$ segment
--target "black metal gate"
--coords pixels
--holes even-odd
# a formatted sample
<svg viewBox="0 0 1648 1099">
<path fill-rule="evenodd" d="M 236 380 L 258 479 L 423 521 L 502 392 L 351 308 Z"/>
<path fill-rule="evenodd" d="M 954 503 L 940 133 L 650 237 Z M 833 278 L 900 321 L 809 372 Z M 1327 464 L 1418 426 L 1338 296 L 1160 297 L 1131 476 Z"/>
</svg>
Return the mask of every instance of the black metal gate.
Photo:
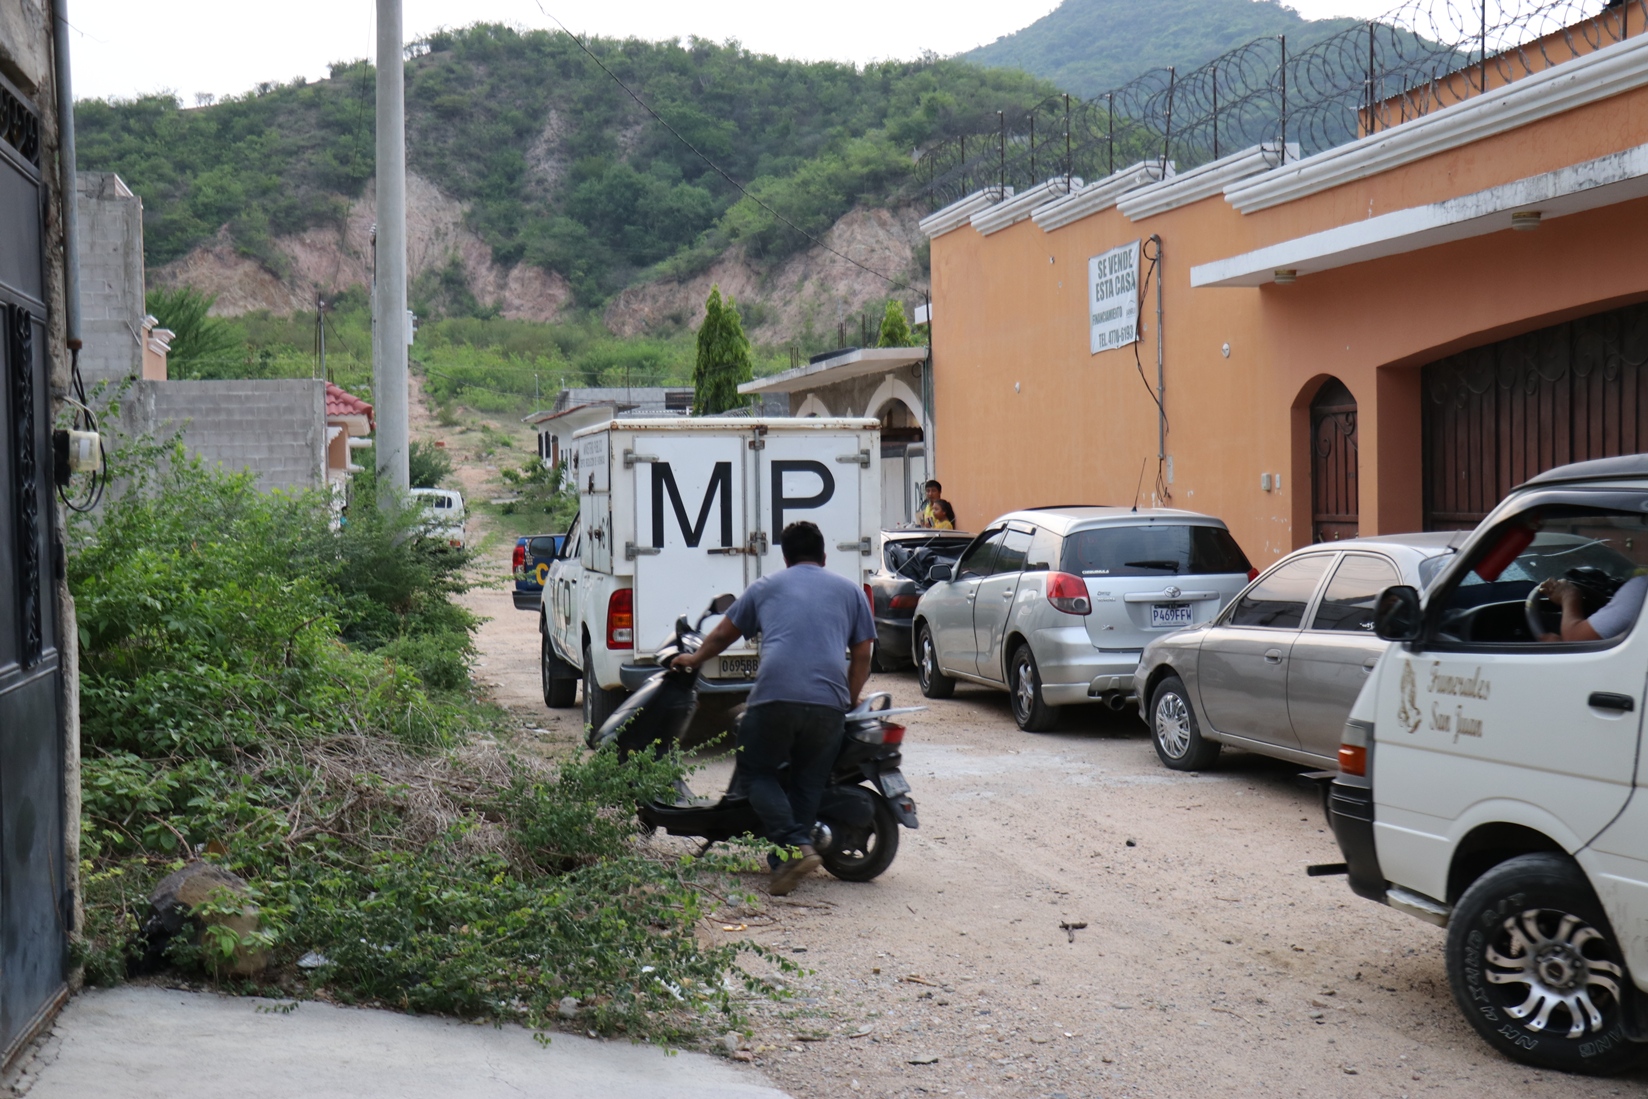
<svg viewBox="0 0 1648 1099">
<path fill-rule="evenodd" d="M 62 674 L 59 651 L 51 448 L 51 401 L 46 346 L 43 257 L 44 207 L 41 181 L 38 114 L 13 88 L 0 82 L 0 365 L 0 406 L 6 410 L 0 426 L 0 1051 L 6 1061 L 65 996 L 67 918 L 72 910 L 66 888 L 63 800 Z"/>
<path fill-rule="evenodd" d="M 1422 367 L 1424 458 L 1424 523 L 1427 530 L 1471 529 L 1517 484 L 1545 470 L 1570 462 L 1648 451 L 1648 303 L 1644 303 L 1600 313 L 1470 350 Z"/>
<path fill-rule="evenodd" d="M 1331 378 L 1320 388 L 1311 405 L 1312 485 L 1312 542 L 1324 542 L 1356 537 L 1359 531 L 1359 507 L 1357 421 L 1357 403 L 1347 387 L 1336 378 Z"/>
</svg>

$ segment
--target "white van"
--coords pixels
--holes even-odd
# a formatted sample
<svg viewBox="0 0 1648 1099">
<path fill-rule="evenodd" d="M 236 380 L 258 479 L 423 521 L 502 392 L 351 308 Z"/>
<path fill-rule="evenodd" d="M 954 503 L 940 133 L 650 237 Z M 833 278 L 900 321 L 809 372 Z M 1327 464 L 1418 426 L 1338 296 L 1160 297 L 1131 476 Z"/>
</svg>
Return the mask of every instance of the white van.
<svg viewBox="0 0 1648 1099">
<path fill-rule="evenodd" d="M 880 512 L 879 430 L 874 419 L 704 417 L 616 420 L 575 433 L 567 472 L 579 488 L 580 512 L 545 580 L 540 623 L 544 702 L 550 707 L 571 707 L 582 679 L 585 725 L 598 728 L 628 693 L 656 671 L 655 649 L 670 639 L 678 616 L 695 620 L 719 594 L 740 594 L 757 577 L 784 567 L 778 537 L 787 523 L 805 518 L 819 524 L 826 539 L 827 566 L 861 586 L 877 565 Z M 759 662 L 758 642 L 745 638 L 703 668 L 701 692 L 747 694 Z"/>
<path fill-rule="evenodd" d="M 1329 797 L 1330 816 L 1354 891 L 1447 928 L 1446 967 L 1456 1001 L 1480 1034 L 1505 1056 L 1534 1065 L 1588 1072 L 1620 1071 L 1648 1047 L 1648 766 L 1640 748 L 1648 669 L 1648 627 L 1640 622 L 1648 565 L 1648 454 L 1566 465 L 1528 480 L 1486 517 L 1422 597 L 1411 587 L 1386 588 L 1377 607 L 1376 631 L 1390 642 L 1349 716 Z M 1543 580 L 1568 581 L 1575 602 L 1567 616 L 1553 606 Z"/>
<path fill-rule="evenodd" d="M 448 542 L 453 547 L 461 549 L 466 545 L 466 512 L 464 500 L 459 491 L 439 488 L 413 488 L 409 491 L 413 500 L 424 508 L 428 516 L 425 526 L 426 533 L 432 538 Z"/>
</svg>

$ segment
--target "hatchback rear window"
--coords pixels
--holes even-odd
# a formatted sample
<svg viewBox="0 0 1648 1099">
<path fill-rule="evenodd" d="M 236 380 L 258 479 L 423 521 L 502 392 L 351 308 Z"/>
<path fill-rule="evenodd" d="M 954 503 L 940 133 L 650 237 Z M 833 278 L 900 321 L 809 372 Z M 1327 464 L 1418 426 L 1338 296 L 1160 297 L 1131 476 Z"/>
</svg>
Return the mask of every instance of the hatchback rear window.
<svg viewBox="0 0 1648 1099">
<path fill-rule="evenodd" d="M 1248 573 L 1251 565 L 1227 529 L 1219 527 L 1156 523 L 1147 525 L 1103 527 L 1075 532 L 1065 538 L 1061 570 L 1083 576 L 1144 576 Z"/>
</svg>

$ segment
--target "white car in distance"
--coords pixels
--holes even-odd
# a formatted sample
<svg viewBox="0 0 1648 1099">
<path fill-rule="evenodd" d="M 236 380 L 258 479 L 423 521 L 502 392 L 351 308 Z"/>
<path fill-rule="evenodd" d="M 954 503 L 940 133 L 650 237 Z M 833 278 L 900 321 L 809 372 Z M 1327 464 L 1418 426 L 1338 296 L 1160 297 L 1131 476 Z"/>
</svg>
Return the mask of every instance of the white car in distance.
<svg viewBox="0 0 1648 1099">
<path fill-rule="evenodd" d="M 435 488 L 414 488 L 409 491 L 412 498 L 424 508 L 428 514 L 424 530 L 429 537 L 446 542 L 453 547 L 461 549 L 466 546 L 466 513 L 464 500 L 460 492 L 451 489 Z"/>
</svg>

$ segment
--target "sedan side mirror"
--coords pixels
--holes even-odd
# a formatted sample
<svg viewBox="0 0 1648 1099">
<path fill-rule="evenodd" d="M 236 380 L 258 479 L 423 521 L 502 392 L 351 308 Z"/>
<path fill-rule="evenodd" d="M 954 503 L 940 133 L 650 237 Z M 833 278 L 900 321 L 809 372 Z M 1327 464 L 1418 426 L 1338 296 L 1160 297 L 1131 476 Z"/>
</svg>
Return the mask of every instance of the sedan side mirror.
<svg viewBox="0 0 1648 1099">
<path fill-rule="evenodd" d="M 953 565 L 946 563 L 932 565 L 928 572 L 927 579 L 931 582 L 951 581 L 953 574 Z"/>
<path fill-rule="evenodd" d="M 1377 636 L 1385 641 L 1410 642 L 1419 639 L 1422 626 L 1422 614 L 1419 594 L 1415 588 L 1405 585 L 1387 587 L 1381 594 L 1376 606 L 1374 627 Z"/>
</svg>

